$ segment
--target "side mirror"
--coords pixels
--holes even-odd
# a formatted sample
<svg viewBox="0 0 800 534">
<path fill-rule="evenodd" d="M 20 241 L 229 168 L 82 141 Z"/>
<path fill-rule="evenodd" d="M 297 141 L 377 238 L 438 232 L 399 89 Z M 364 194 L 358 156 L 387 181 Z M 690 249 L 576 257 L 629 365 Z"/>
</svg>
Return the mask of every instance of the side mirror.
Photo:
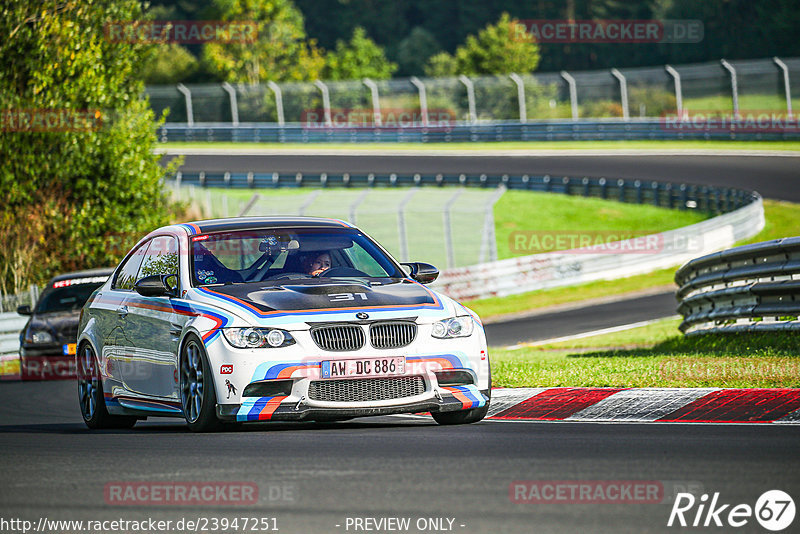
<svg viewBox="0 0 800 534">
<path fill-rule="evenodd" d="M 410 270 L 409 276 L 413 279 L 422 284 L 427 284 L 431 283 L 437 279 L 439 272 L 437 268 L 431 264 L 419 262 L 415 262 L 411 263 L 403 263 L 400 265 L 407 266 Z"/>
<path fill-rule="evenodd" d="M 144 277 L 138 280 L 134 285 L 134 290 L 142 296 L 151 296 L 155 297 L 159 296 L 178 297 L 177 275 L 159 275 L 157 274 Z"/>
<path fill-rule="evenodd" d="M 22 305 L 17 308 L 17 313 L 20 315 L 32 315 L 32 313 L 31 306 L 27 305 Z"/>
</svg>

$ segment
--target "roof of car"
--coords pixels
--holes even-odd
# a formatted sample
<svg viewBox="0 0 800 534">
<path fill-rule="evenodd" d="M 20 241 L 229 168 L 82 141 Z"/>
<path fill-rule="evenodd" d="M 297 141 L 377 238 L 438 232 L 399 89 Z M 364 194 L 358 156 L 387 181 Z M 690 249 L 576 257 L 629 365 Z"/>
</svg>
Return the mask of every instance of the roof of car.
<svg viewBox="0 0 800 534">
<path fill-rule="evenodd" d="M 108 267 L 106 268 L 98 268 L 87 270 L 64 273 L 51 278 L 47 285 L 49 285 L 55 282 L 63 280 L 81 278 L 88 278 L 92 277 L 107 276 L 114 272 L 114 268 Z"/>
<path fill-rule="evenodd" d="M 328 227 L 333 228 L 352 227 L 348 223 L 335 219 L 315 217 L 238 217 L 232 218 L 205 220 L 191 222 L 178 225 L 183 227 L 192 235 L 223 231 L 257 229 L 267 227 Z"/>
</svg>

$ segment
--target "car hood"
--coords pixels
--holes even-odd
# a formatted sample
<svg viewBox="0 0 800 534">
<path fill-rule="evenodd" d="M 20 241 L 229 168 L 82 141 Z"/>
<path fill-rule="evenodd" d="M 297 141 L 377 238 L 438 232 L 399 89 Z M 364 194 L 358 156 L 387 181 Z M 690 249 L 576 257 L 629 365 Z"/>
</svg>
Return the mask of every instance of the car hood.
<svg viewBox="0 0 800 534">
<path fill-rule="evenodd" d="M 246 314 L 264 319 L 292 316 L 296 321 L 314 321 L 316 315 L 326 315 L 322 320 L 353 320 L 355 312 L 366 312 L 373 318 L 407 316 L 440 316 L 452 311 L 452 301 L 415 282 L 399 280 L 378 284 L 352 280 L 337 280 L 302 284 L 289 284 L 277 286 L 264 286 L 260 284 L 237 284 L 198 288 L 201 295 L 214 301 L 215 305 L 224 305 L 238 315 Z"/>
<path fill-rule="evenodd" d="M 62 343 L 74 343 L 77 335 L 80 310 L 40 314 L 34 315 L 30 320 L 28 327 L 31 331 L 40 330 L 45 330 L 55 335 L 56 341 Z"/>
</svg>

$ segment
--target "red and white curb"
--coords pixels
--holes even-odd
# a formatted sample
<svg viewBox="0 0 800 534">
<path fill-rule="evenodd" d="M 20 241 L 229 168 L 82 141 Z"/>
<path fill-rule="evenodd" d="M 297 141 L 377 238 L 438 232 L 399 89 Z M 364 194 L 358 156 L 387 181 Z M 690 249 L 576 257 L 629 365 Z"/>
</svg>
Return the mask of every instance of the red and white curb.
<svg viewBox="0 0 800 534">
<path fill-rule="evenodd" d="M 531 421 L 711 423 L 767 423 L 800 424 L 800 389 L 793 388 L 767 389 L 675 388 L 582 388 L 558 387 L 545 388 L 494 389 L 487 417 L 492 420 Z"/>
</svg>

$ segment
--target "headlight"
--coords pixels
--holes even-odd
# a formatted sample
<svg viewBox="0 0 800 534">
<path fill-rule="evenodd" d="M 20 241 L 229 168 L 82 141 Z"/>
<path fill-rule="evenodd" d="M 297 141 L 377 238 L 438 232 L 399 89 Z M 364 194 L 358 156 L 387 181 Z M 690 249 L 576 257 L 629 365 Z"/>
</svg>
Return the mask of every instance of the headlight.
<svg viewBox="0 0 800 534">
<path fill-rule="evenodd" d="M 433 323 L 432 328 L 432 336 L 438 338 L 446 338 L 467 337 L 471 335 L 473 330 L 474 325 L 472 317 L 468 316 L 458 316 Z"/>
<path fill-rule="evenodd" d="M 258 328 L 246 327 L 244 328 L 223 328 L 222 331 L 225 338 L 231 345 L 237 348 L 276 348 L 290 345 L 296 343 L 289 332 L 280 329 Z"/>
<path fill-rule="evenodd" d="M 43 330 L 39 330 L 31 333 L 30 339 L 28 340 L 34 344 L 46 344 L 55 342 L 54 338 L 50 332 Z"/>
</svg>

